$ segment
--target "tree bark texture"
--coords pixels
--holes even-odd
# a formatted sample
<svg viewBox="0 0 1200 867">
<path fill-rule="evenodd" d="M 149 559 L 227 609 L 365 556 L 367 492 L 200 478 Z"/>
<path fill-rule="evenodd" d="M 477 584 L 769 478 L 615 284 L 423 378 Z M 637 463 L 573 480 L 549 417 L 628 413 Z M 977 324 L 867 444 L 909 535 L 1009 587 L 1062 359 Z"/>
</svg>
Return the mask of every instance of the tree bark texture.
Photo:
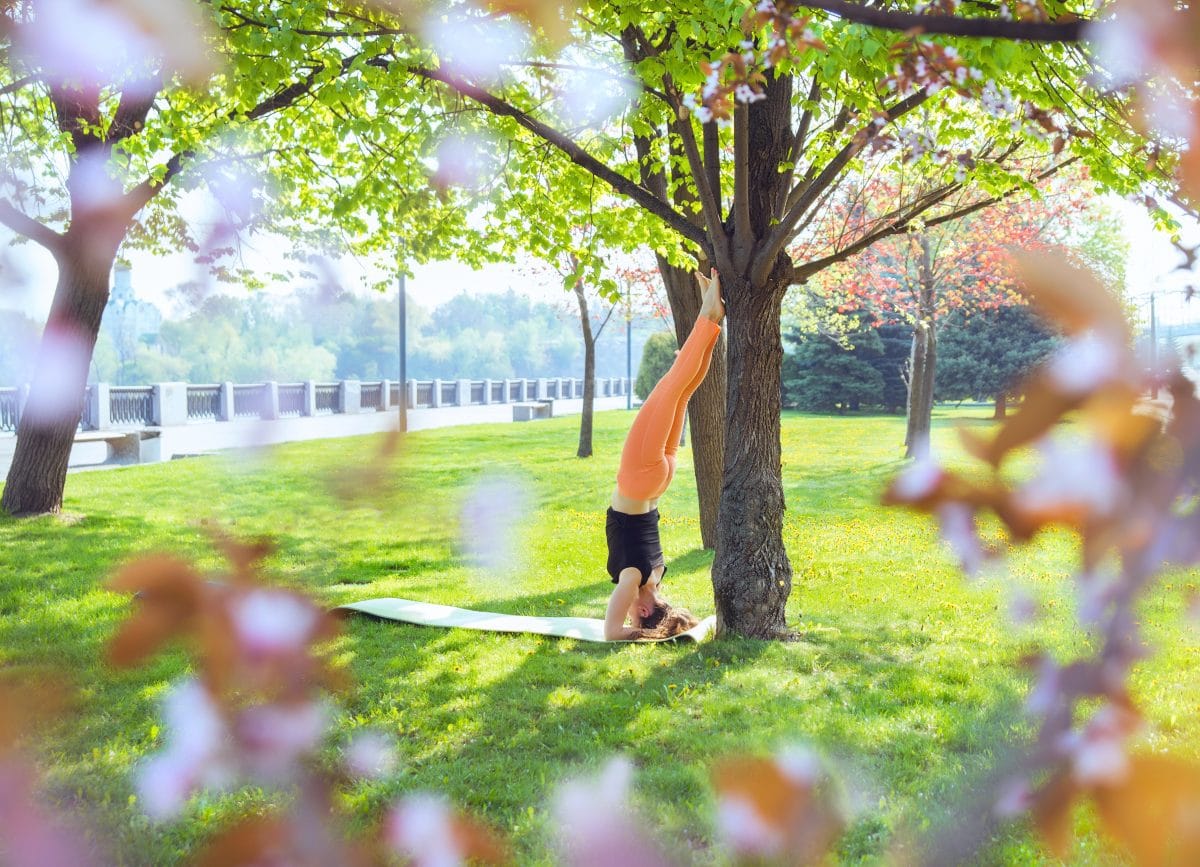
<svg viewBox="0 0 1200 867">
<path fill-rule="evenodd" d="M 783 355 L 779 307 L 790 279 L 776 278 L 769 286 L 755 288 L 733 279 L 726 298 L 729 362 L 724 474 L 719 511 L 721 518 L 712 577 L 719 635 L 736 634 L 764 639 L 785 636 L 785 605 L 791 590 L 791 568 L 782 539 L 784 503 L 781 475 L 781 367 Z"/>
<path fill-rule="evenodd" d="M 87 374 L 109 292 L 109 277 L 116 253 L 116 245 L 88 238 L 86 231 L 74 237 L 69 232 L 57 257 L 59 273 L 54 298 L 42 339 L 26 406 L 19 422 L 14 455 L 0 501 L 0 509 L 15 516 L 60 512 L 70 452 L 82 412 Z"/>
<path fill-rule="evenodd" d="M 710 549 L 716 546 L 718 538 L 718 524 L 722 482 L 726 416 L 726 392 L 727 364 L 725 340 L 719 340 L 715 348 L 706 378 L 688 402 L 688 416 L 691 432 L 692 457 L 698 493 L 702 546 Z M 699 313 L 701 299 L 694 275 L 688 270 L 674 267 L 661 258 L 658 264 L 663 277 L 675 325 L 677 340 L 681 347 L 689 334 Z"/>
<path fill-rule="evenodd" d="M 593 448 L 594 383 L 595 377 L 595 338 L 591 325 L 586 295 L 581 281 L 576 281 L 574 291 L 578 303 L 585 354 L 584 363 L 584 382 L 583 399 L 577 457 L 583 458 L 592 456 Z"/>
<path fill-rule="evenodd" d="M 994 402 L 994 408 L 993 419 L 1001 420 L 1007 418 L 1007 405 L 1008 397 L 1007 392 L 1002 390 L 995 395 Z"/>
</svg>

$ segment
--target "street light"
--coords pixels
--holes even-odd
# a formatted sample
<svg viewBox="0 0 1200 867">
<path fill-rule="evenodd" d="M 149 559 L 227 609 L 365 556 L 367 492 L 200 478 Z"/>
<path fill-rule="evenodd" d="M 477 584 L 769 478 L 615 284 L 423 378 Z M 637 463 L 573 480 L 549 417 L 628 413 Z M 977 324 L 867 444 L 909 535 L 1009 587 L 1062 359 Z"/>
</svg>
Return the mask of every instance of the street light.
<svg viewBox="0 0 1200 867">
<path fill-rule="evenodd" d="M 399 327 L 399 430 L 406 433 L 408 429 L 407 418 L 407 399 L 408 393 L 406 377 L 406 277 L 401 261 L 398 291 Z"/>
</svg>

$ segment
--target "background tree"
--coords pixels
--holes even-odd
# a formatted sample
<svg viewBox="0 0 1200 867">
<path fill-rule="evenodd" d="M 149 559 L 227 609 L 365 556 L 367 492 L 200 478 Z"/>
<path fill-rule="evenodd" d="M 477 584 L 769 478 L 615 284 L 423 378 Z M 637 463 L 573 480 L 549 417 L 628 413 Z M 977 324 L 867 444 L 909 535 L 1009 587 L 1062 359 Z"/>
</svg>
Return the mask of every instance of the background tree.
<svg viewBox="0 0 1200 867">
<path fill-rule="evenodd" d="M 963 218 L 933 227 L 918 224 L 909 234 L 886 239 L 849 260 L 829 268 L 819 276 L 810 292 L 836 311 L 870 310 L 878 323 L 904 323 L 912 329 L 912 343 L 907 372 L 907 426 L 905 444 L 908 457 L 926 451 L 935 391 L 938 337 L 944 330 L 949 310 L 984 310 L 1021 302 L 1007 260 L 1009 249 L 1046 250 L 1068 243 L 1080 245 L 1093 226 L 1105 226 L 1113 221 L 1102 205 L 1090 203 L 1084 179 L 1072 174 L 1044 183 L 1034 197 L 1016 197 Z M 843 233 L 856 223 L 873 221 L 873 214 L 891 209 L 899 193 L 892 181 L 868 180 L 835 208 L 843 219 L 825 229 Z"/>
<path fill-rule="evenodd" d="M 0 224 L 48 249 L 58 265 L 57 285 L 0 507 L 14 515 L 58 510 L 61 502 L 70 447 L 82 408 L 83 387 L 119 249 L 135 246 L 157 251 L 190 249 L 226 277 L 236 272 L 222 255 L 236 250 L 239 234 L 268 223 L 295 236 L 302 257 L 315 250 L 395 247 L 397 237 L 413 237 L 407 253 L 413 259 L 450 252 L 449 239 L 462 224 L 460 209 L 429 187 L 418 144 L 440 115 L 435 111 L 414 111 L 416 93 L 408 79 L 393 77 L 374 59 L 393 49 L 402 29 L 359 4 L 276 3 L 259 0 L 214 4 L 181 0 L 69 4 L 31 1 L 0 5 L 0 115 L 11 120 L 0 125 Z M 175 208 L 183 192 L 203 186 L 223 216 L 198 236 Z M 468 247 L 456 251 L 469 258 L 485 249 Z"/>
<path fill-rule="evenodd" d="M 675 337 L 671 332 L 660 331 L 653 334 L 648 338 L 644 346 L 633 391 L 639 399 L 644 401 L 656 385 L 671 367 L 678 349 Z"/>
<path fill-rule="evenodd" d="M 994 418 L 1005 419 L 1008 400 L 1028 374 L 1054 350 L 1060 341 L 1026 305 L 1005 305 L 973 312 L 955 310 L 948 315 L 941 340 L 937 374 L 937 395 L 940 400 L 955 400 L 995 398 Z"/>
<path fill-rule="evenodd" d="M 882 405 L 885 399 L 885 380 L 876 362 L 883 356 L 883 341 L 871 326 L 860 321 L 859 327 L 850 334 L 851 345 L 846 345 L 821 334 L 792 334 L 788 336 L 796 343 L 794 351 L 785 356 L 783 367 L 785 402 L 800 409 L 810 411 L 837 411 L 840 415 L 850 408 L 856 410 L 865 405 Z"/>
<path fill-rule="evenodd" d="M 604 183 L 637 206 L 629 216 L 652 215 L 676 237 L 655 236 L 677 329 L 689 328 L 699 300 L 689 281 L 672 281 L 670 267 L 693 255 L 701 268 L 718 267 L 728 296 L 729 364 L 725 437 L 717 436 L 715 419 L 693 404 L 703 527 L 717 530 L 713 579 L 720 630 L 759 636 L 782 635 L 791 572 L 782 541 L 783 496 L 779 475 L 780 305 L 785 289 L 893 234 L 906 233 L 916 219 L 931 227 L 992 205 L 1078 156 L 1102 167 L 1126 156 L 1129 128 L 1079 92 L 1092 64 L 1055 46 L 1004 43 L 1002 48 L 959 39 L 952 54 L 940 40 L 897 38 L 894 55 L 882 34 L 818 13 L 794 43 L 799 50 L 774 57 L 772 67 L 741 90 L 728 127 L 718 127 L 711 109 L 689 111 L 691 97 L 736 88 L 728 71 L 736 70 L 740 53 L 768 43 L 772 14 L 750 15 L 743 34 L 741 4 L 676 4 L 668 17 L 648 15 L 635 3 L 589 4 L 576 20 L 591 67 L 613 75 L 619 69 L 635 83 L 637 103 L 624 124 L 579 129 L 563 123 L 551 110 L 557 81 L 572 72 L 543 61 L 510 74 L 480 75 L 444 52 L 414 71 L 496 116 L 494 132 L 544 165 L 547 145 L 580 169 L 574 184 Z M 884 146 L 943 169 L 928 186 L 906 188 L 898 206 L 829 245 L 789 256 L 793 241 L 819 219 L 841 182 L 863 166 L 871 148 Z M 1026 124 L 1039 126 L 1054 106 L 1065 106 L 1075 128 L 1086 127 L 1089 136 L 1037 145 Z M 724 442 L 719 525 L 705 498 L 712 446 Z M 1109 169 L 1104 181 L 1127 191 L 1139 188 L 1150 169 L 1122 164 L 1121 174 Z M 985 82 L 1002 98 L 980 103 L 975 82 Z M 694 58 L 724 56 L 721 66 L 698 71 Z M 720 359 L 705 386 L 720 387 Z M 897 63 L 897 58 L 922 54 L 931 61 Z M 1047 167 L 1045 153 L 1054 146 L 1062 155 Z M 916 147 L 936 134 L 938 148 Z M 620 44 L 620 57 L 605 49 Z"/>
</svg>

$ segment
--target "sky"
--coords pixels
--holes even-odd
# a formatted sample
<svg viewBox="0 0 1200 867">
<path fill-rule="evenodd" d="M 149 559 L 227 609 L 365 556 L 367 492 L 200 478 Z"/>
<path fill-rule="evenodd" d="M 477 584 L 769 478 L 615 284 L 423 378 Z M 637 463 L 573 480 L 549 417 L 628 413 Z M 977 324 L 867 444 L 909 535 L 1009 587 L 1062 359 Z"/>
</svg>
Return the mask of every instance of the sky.
<svg viewBox="0 0 1200 867">
<path fill-rule="evenodd" d="M 1112 197 L 1110 201 L 1121 218 L 1129 245 L 1127 264 L 1127 293 L 1148 319 L 1149 295 L 1155 293 L 1157 318 L 1164 324 L 1200 320 L 1200 299 L 1186 304 L 1182 295 L 1190 275 L 1173 270 L 1182 258 L 1165 234 L 1157 231 L 1141 206 Z M 462 291 L 501 292 L 511 289 L 534 298 L 556 303 L 565 297 L 557 276 L 521 263 L 494 264 L 477 271 L 462 263 L 447 261 L 414 266 L 406 285 L 411 298 L 422 307 L 432 308 Z M 18 308 L 39 319 L 44 317 L 51 301 L 56 271 L 51 256 L 35 244 L 7 245 L 12 236 L 0 229 L 0 308 Z M 168 291 L 186 280 L 206 280 L 204 267 L 196 264 L 187 252 L 165 257 L 135 251 L 126 254 L 132 265 L 132 282 L 138 298 L 157 304 L 168 317 L 185 313 Z M 267 272 L 284 268 L 287 242 L 273 236 L 256 236 L 246 244 L 243 261 L 256 271 Z M 371 271 L 366 263 L 349 258 L 330 264 L 341 287 L 361 291 Z M 1183 241 L 1193 244 L 1200 240 L 1200 226 L 1189 220 L 1182 232 Z M 236 286 L 216 284 L 214 291 L 237 292 Z M 274 291 L 287 292 L 287 286 Z"/>
</svg>

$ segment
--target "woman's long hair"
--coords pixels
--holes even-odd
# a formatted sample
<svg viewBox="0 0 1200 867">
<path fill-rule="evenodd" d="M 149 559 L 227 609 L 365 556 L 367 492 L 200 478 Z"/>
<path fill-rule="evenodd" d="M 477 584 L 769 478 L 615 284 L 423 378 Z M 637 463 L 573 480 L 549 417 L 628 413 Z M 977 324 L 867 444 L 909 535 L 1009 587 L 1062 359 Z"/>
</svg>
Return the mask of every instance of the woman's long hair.
<svg viewBox="0 0 1200 867">
<path fill-rule="evenodd" d="M 689 611 L 681 608 L 676 608 L 665 602 L 657 602 L 649 615 L 643 619 L 637 638 L 642 639 L 663 639 L 673 637 L 689 630 L 698 625 L 701 621 Z"/>
</svg>

